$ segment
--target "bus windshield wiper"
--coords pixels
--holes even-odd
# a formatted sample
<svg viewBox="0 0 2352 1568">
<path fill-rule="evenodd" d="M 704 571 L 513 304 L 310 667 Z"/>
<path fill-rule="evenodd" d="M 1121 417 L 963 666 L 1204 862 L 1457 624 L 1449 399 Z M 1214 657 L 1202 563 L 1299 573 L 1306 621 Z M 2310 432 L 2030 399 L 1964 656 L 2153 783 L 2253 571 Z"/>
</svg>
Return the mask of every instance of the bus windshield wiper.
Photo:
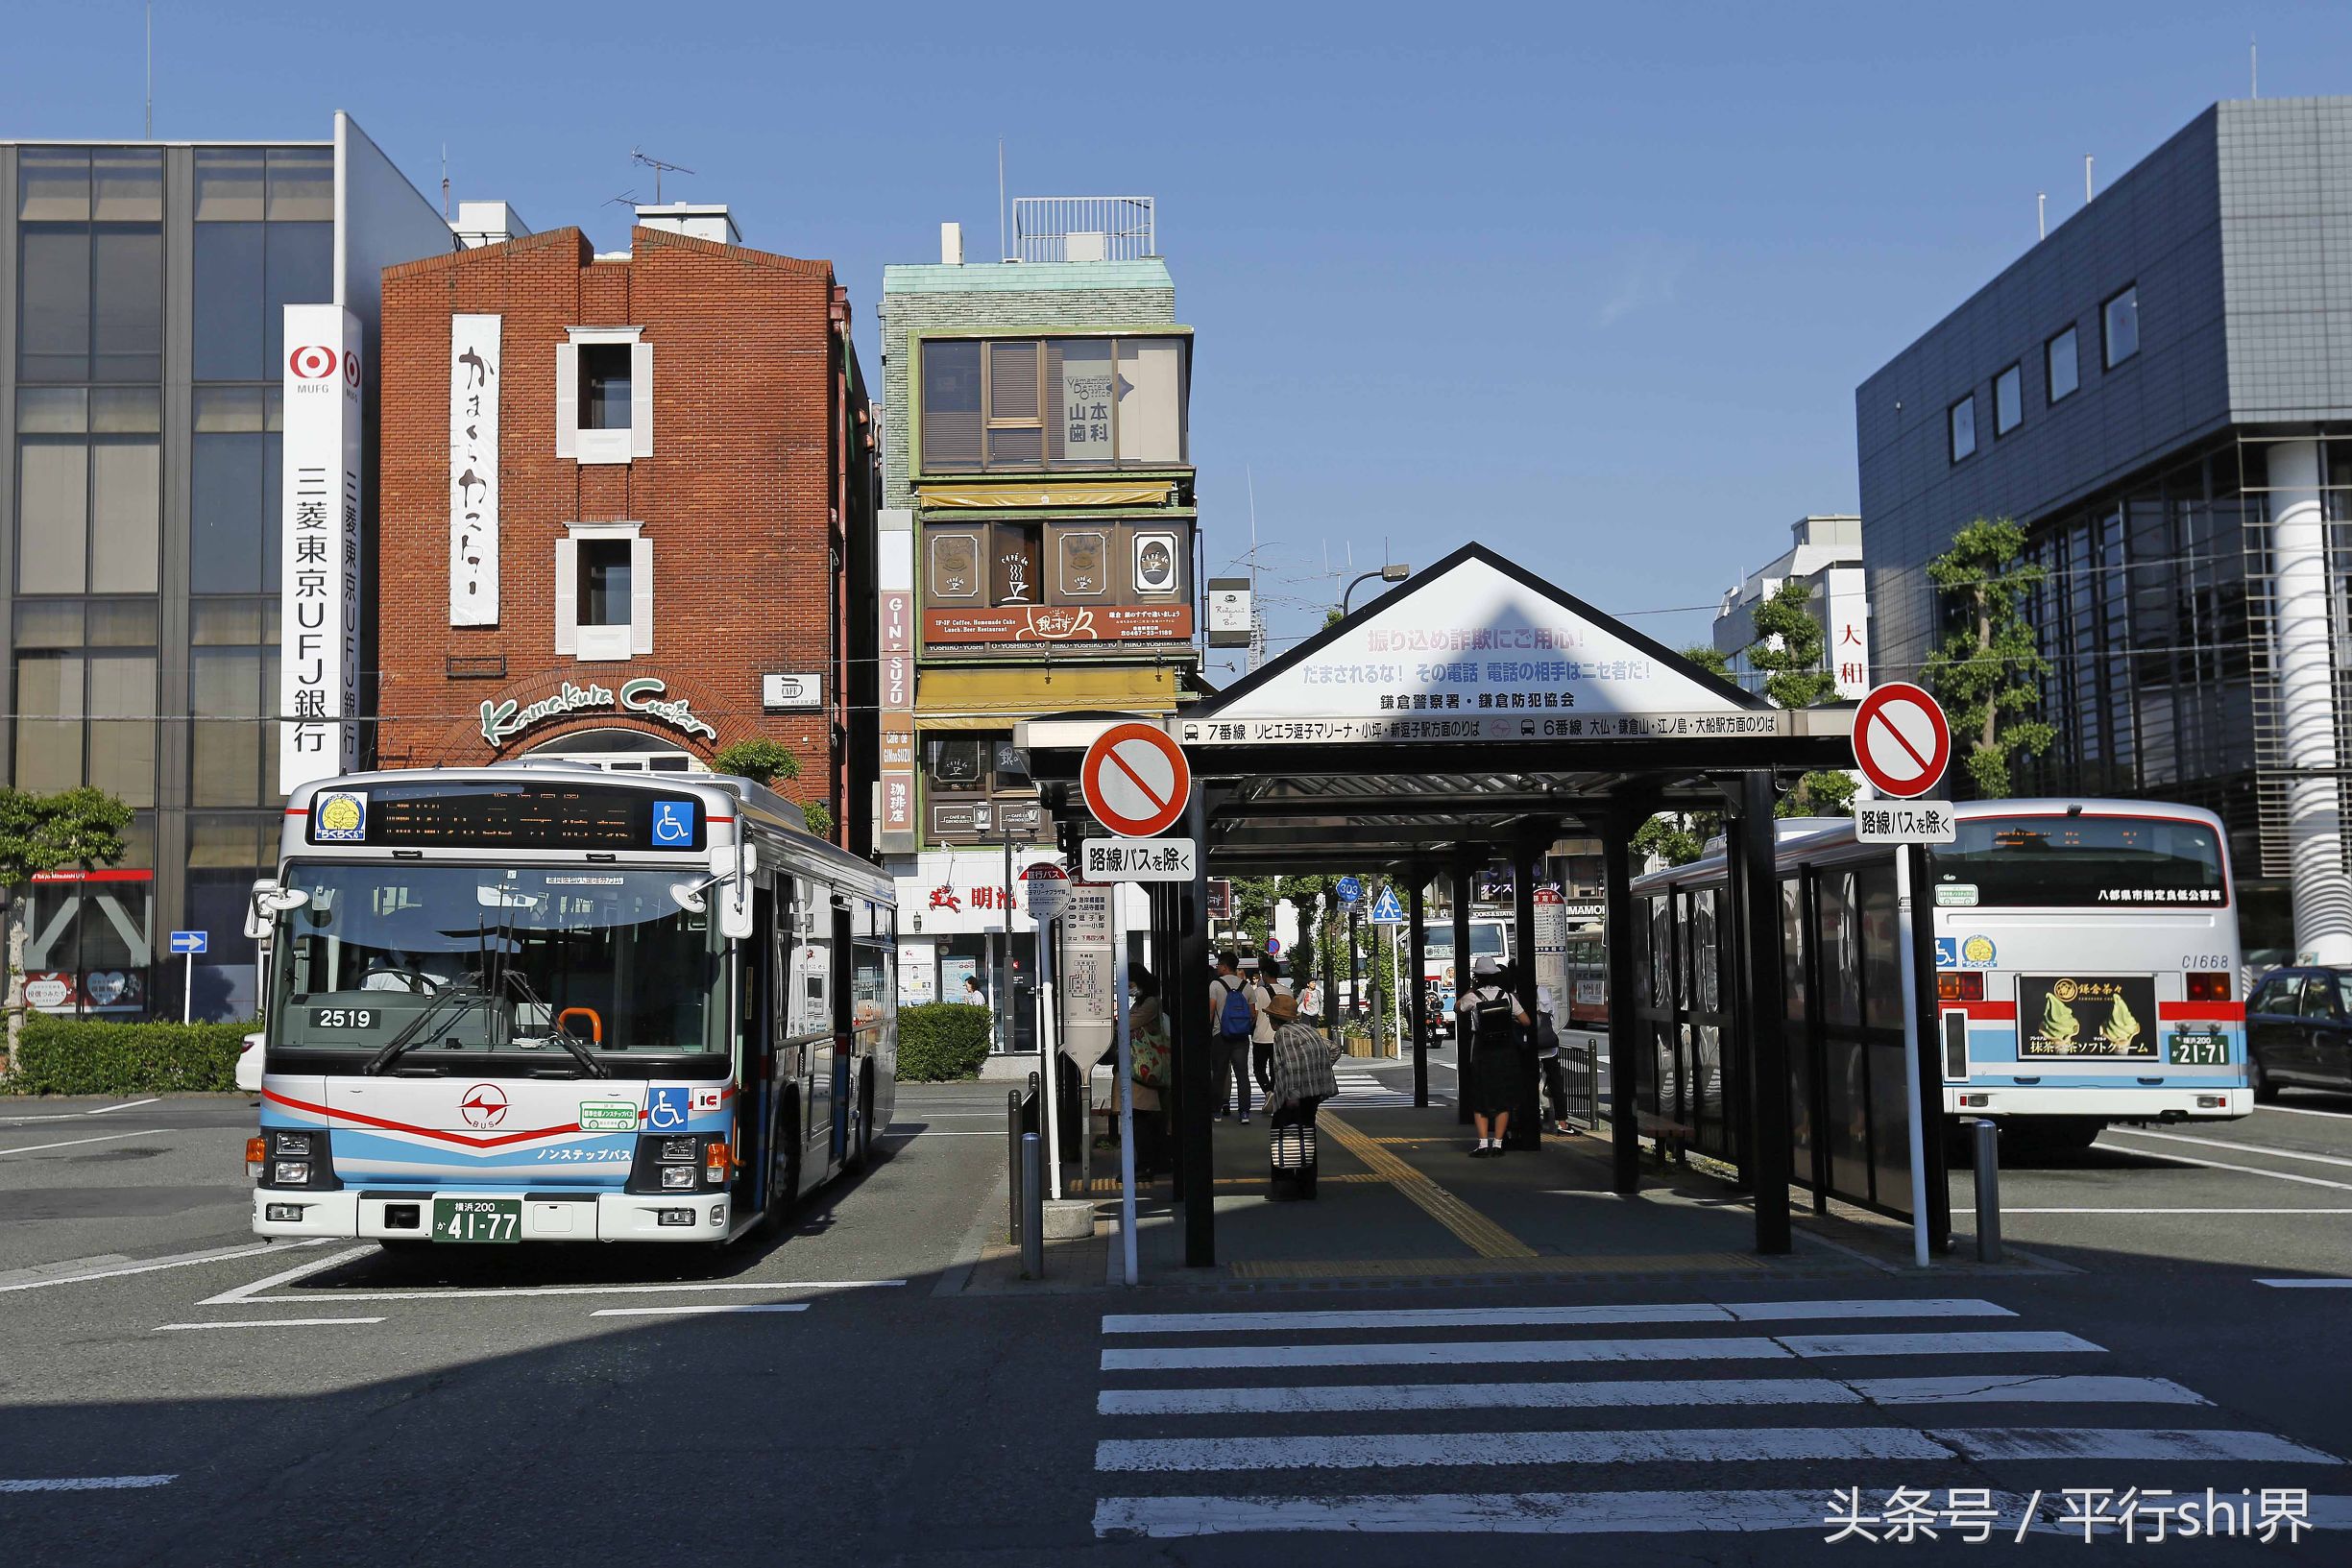
<svg viewBox="0 0 2352 1568">
<path fill-rule="evenodd" d="M 520 992 L 522 1000 L 549 1017 L 553 1038 L 576 1059 L 589 1076 L 600 1078 L 610 1077 L 610 1072 L 591 1051 L 567 1030 L 555 1024 L 547 1003 L 538 994 L 521 970 L 509 969 L 502 972 L 501 980 Z"/>
<path fill-rule="evenodd" d="M 467 981 L 457 983 L 436 995 L 417 1016 L 361 1068 L 362 1075 L 379 1075 L 400 1056 L 423 1042 L 427 1026 L 437 1024 L 449 1002 L 462 1003 L 447 1021 L 452 1025 L 473 1007 L 487 1002 L 492 999 L 476 984 Z"/>
</svg>

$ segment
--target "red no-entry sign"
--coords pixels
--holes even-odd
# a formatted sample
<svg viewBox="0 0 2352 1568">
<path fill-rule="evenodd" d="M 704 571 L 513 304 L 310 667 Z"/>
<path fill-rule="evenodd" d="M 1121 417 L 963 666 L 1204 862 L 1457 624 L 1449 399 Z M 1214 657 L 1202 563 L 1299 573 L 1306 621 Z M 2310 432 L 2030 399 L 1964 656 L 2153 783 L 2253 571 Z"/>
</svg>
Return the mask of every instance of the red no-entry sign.
<svg viewBox="0 0 2352 1568">
<path fill-rule="evenodd" d="M 1111 832 L 1133 837 L 1149 837 L 1160 833 L 1183 815 L 1193 785 L 1188 762 L 1179 746 L 1159 728 L 1142 723 L 1124 723 L 1108 729 L 1091 744 L 1082 761 L 1079 779 L 1083 798 L 1093 817 Z"/>
<path fill-rule="evenodd" d="M 1952 742 L 1948 720 L 1933 695 L 1913 684 L 1886 683 L 1872 689 L 1857 708 L 1852 740 L 1857 766 L 1874 788 L 1886 797 L 1910 798 L 1924 794 L 1940 782 L 1950 761 Z"/>
</svg>

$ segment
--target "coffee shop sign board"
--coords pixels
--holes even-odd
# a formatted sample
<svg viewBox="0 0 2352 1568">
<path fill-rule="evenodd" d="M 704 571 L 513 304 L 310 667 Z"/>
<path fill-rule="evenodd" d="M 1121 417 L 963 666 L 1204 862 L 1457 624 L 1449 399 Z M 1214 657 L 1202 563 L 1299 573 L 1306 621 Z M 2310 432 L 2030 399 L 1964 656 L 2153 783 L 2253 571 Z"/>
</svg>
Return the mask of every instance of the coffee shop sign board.
<svg viewBox="0 0 2352 1568">
<path fill-rule="evenodd" d="M 598 682 L 582 686 L 567 681 L 556 693 L 525 705 L 512 699 L 483 702 L 480 707 L 480 734 L 494 749 L 536 726 L 577 712 L 616 711 L 635 713 L 653 719 L 689 736 L 715 740 L 716 729 L 693 712 L 686 699 L 667 699 L 666 682 L 658 678 L 643 677 L 623 682 L 617 692 Z"/>
</svg>

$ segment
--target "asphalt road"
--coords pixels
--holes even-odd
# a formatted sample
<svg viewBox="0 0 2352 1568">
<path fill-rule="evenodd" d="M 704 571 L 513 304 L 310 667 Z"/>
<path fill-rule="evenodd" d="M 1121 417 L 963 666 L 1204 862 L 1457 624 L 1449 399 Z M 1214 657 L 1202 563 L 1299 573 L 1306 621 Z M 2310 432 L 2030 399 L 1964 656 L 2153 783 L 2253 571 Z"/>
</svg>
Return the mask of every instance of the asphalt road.
<svg viewBox="0 0 2352 1568">
<path fill-rule="evenodd" d="M 2088 1153 L 2007 1171 L 2008 1235 L 2038 1266 L 1800 1282 L 1727 1277 L 1356 1289 L 979 1290 L 970 1266 L 1001 1219 L 1001 1087 L 907 1087 L 882 1161 L 811 1202 L 781 1242 L 721 1254 L 602 1249 L 389 1254 L 344 1244 L 261 1247 L 244 1231 L 243 1099 L 17 1104 L 0 1111 L 0 1527 L 14 1561 L 424 1563 L 463 1558 L 1148 1564 L 1557 1562 L 1573 1551 L 1612 1562 L 1811 1563 L 1823 1555 L 1828 1497 L 1855 1485 L 1878 1514 L 1894 1488 L 1986 1487 L 2001 1519 L 1987 1545 L 1916 1541 L 1901 1551 L 2072 1562 L 2083 1544 L 2058 1528 L 2063 1488 L 2311 1491 L 2315 1515 L 2352 1528 L 2349 1293 L 2262 1285 L 2264 1278 L 2352 1274 L 2352 1105 L 2305 1096 L 2221 1129 L 2185 1129 L 2237 1148 L 2116 1132 Z M 2289 1543 L 2165 1541 L 2166 1561 L 2347 1560 L 2352 1535 L 2340 1527 Z M 2049 1496 L 2022 1542 L 2011 1539 L 2036 1488 Z"/>
</svg>

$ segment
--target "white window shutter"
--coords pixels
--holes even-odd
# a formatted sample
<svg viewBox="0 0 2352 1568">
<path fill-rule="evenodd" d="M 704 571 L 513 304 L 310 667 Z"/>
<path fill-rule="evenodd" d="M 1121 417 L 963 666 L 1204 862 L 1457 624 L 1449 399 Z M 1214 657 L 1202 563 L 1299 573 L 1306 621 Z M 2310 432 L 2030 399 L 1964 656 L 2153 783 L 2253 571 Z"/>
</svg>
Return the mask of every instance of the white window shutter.
<svg viewBox="0 0 2352 1568">
<path fill-rule="evenodd" d="M 650 457 L 653 453 L 653 350 L 651 345 L 640 341 L 631 346 L 631 382 L 632 399 L 631 422 L 631 457 Z"/>
<path fill-rule="evenodd" d="M 559 655 L 576 656 L 578 648 L 577 622 L 577 556 L 576 542 L 568 536 L 556 542 L 555 583 L 555 652 Z"/>
<path fill-rule="evenodd" d="M 648 655 L 653 652 L 653 548 L 651 540 L 641 536 L 631 540 L 631 649 L 633 654 Z"/>
<path fill-rule="evenodd" d="M 575 457 L 578 422 L 578 364 L 576 345 L 567 342 L 556 347 L 555 425 L 556 452 L 557 457 Z"/>
</svg>

